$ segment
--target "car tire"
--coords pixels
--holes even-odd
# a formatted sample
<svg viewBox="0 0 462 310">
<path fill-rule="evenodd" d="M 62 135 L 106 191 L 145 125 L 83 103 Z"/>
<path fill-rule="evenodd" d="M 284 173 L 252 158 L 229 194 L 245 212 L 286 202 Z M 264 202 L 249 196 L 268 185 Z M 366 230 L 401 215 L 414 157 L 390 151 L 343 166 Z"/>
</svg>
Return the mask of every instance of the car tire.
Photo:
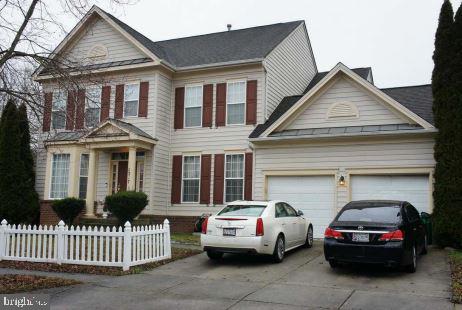
<svg viewBox="0 0 462 310">
<path fill-rule="evenodd" d="M 328 261 L 331 268 L 334 269 L 338 267 L 338 262 L 334 260 L 330 260 Z"/>
<path fill-rule="evenodd" d="M 282 234 L 279 234 L 276 240 L 275 247 L 273 253 L 272 258 L 275 263 L 280 263 L 283 261 L 285 254 L 285 242 L 284 238 Z"/>
<path fill-rule="evenodd" d="M 425 236 L 423 248 L 421 252 L 422 255 L 424 255 L 428 253 L 428 242 L 426 234 Z"/>
<path fill-rule="evenodd" d="M 416 247 L 414 244 L 411 251 L 411 264 L 407 266 L 406 267 L 406 271 L 410 273 L 414 273 L 416 271 L 417 267 L 417 256 Z"/>
<path fill-rule="evenodd" d="M 209 259 L 213 260 L 217 260 L 222 259 L 222 258 L 224 254 L 225 253 L 219 252 L 208 250 L 207 253 L 207 257 L 208 255 Z"/>
<path fill-rule="evenodd" d="M 309 225 L 307 232 L 307 234 L 305 244 L 306 249 L 307 248 L 311 248 L 313 245 L 313 229 L 312 225 Z"/>
</svg>

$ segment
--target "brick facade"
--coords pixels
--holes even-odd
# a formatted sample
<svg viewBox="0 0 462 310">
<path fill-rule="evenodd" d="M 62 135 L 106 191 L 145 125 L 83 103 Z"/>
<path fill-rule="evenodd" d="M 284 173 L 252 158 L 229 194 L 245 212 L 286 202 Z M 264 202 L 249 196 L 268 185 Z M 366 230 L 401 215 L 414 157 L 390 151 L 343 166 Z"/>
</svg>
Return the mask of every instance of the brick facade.
<svg viewBox="0 0 462 310">
<path fill-rule="evenodd" d="M 60 220 L 60 219 L 57 215 L 53 210 L 51 206 L 51 205 L 53 201 L 51 200 L 41 200 L 40 203 L 40 224 L 43 225 L 57 225 Z"/>
</svg>

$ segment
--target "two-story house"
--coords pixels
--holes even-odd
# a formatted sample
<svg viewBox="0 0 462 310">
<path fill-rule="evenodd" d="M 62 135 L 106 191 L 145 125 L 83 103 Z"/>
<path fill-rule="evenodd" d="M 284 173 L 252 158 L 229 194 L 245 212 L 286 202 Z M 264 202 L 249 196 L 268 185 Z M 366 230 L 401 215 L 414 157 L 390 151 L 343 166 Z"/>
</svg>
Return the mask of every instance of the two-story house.
<svg viewBox="0 0 462 310">
<path fill-rule="evenodd" d="M 85 216 L 94 218 L 102 211 L 94 205 L 110 194 L 122 190 L 144 191 L 149 197 L 149 204 L 142 215 L 172 219 L 174 229 L 185 223 L 190 226 L 194 218 L 203 213 L 212 213 L 227 202 L 244 199 L 285 199 L 312 219 L 318 237 L 338 208 L 352 199 L 371 198 L 406 199 L 424 212 L 432 208 L 433 137 L 431 88 L 427 85 L 380 90 L 374 86 L 371 68 L 350 69 L 340 63 L 329 72 L 318 73 L 305 23 L 298 21 L 163 41 L 153 42 L 118 19 L 94 6 L 56 49 L 55 54 L 85 65 L 75 73 L 82 81 L 78 89 L 63 89 L 60 82 L 45 68 L 39 69 L 34 77 L 44 88 L 43 148 L 37 159 L 37 190 L 42 200 L 42 222 L 47 222 L 50 200 L 71 196 L 85 198 L 87 206 Z M 84 78 L 91 72 L 92 80 Z"/>
</svg>

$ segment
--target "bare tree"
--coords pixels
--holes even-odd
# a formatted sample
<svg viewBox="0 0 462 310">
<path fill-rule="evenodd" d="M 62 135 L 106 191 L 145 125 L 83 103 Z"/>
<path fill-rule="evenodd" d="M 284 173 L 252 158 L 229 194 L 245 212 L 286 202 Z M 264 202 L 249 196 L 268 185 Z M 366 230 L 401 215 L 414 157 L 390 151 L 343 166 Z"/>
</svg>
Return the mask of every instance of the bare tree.
<svg viewBox="0 0 462 310">
<path fill-rule="evenodd" d="M 74 59 L 68 59 L 63 55 L 54 54 L 54 48 L 57 43 L 57 38 L 61 39 L 68 33 L 69 19 L 74 24 L 86 14 L 93 4 L 88 0 L 0 0 L 0 112 L 8 97 L 27 104 L 30 115 L 32 132 L 38 132 L 39 124 L 43 110 L 43 95 L 40 85 L 32 80 L 32 73 L 40 67 L 45 69 L 47 74 L 52 76 L 60 89 L 77 89 L 81 83 L 100 82 L 97 77 L 93 76 L 87 64 L 80 63 Z M 126 4 L 132 4 L 137 0 L 101 0 L 111 6 L 112 10 L 120 9 Z"/>
</svg>

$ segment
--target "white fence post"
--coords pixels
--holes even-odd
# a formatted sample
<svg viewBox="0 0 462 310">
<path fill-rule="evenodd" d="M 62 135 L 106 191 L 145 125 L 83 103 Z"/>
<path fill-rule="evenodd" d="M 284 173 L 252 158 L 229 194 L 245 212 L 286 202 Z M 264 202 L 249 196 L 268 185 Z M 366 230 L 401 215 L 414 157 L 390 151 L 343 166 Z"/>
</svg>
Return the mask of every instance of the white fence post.
<svg viewBox="0 0 462 310">
<path fill-rule="evenodd" d="M 61 263 L 64 258 L 64 235 L 63 237 L 64 229 L 64 223 L 62 220 L 58 223 L 57 240 L 57 263 L 61 265 Z"/>
<path fill-rule="evenodd" d="M 164 251 L 165 255 L 169 258 L 171 258 L 171 249 L 170 232 L 170 228 L 168 219 L 165 219 L 163 224 L 165 232 L 164 234 L 165 238 L 164 246 L 165 250 Z"/>
<path fill-rule="evenodd" d="M 132 237 L 131 230 L 132 232 L 131 224 L 127 221 L 124 226 L 124 237 L 123 258 L 123 270 L 125 271 L 129 270 L 131 262 L 132 246 L 131 242 Z"/>
<path fill-rule="evenodd" d="M 4 218 L 1 223 L 0 230 L 0 261 L 2 260 L 6 252 L 6 238 L 5 231 L 7 227 L 7 222 Z"/>
</svg>

